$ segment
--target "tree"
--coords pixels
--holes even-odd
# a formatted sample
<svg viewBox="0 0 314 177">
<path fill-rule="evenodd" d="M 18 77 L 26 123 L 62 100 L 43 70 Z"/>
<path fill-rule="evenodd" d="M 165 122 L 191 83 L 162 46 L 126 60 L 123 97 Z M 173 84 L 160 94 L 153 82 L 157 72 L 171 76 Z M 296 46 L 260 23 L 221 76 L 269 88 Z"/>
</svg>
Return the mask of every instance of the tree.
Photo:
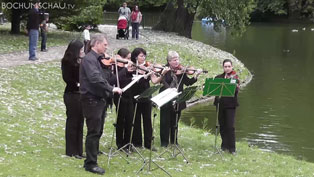
<svg viewBox="0 0 314 177">
<path fill-rule="evenodd" d="M 70 30 L 77 29 L 83 24 L 98 24 L 102 22 L 102 8 L 106 1 L 107 0 L 58 0 L 60 1 L 54 0 L 46 0 L 41 3 L 46 3 L 55 6 L 45 9 L 40 9 L 41 12 L 45 12 L 49 13 L 49 20 L 54 23 L 60 28 Z M 16 34 L 20 33 L 21 21 L 26 21 L 28 17 L 29 8 L 11 8 L 5 10 L 5 13 L 10 16 L 9 21 L 11 21 L 11 33 Z M 14 0 L 4 0 L 4 3 L 14 3 L 25 4 L 26 7 L 29 7 L 29 3 L 34 2 L 30 0 L 22 0 L 18 1 Z M 66 7 L 65 9 L 66 5 L 72 5 Z"/>
<path fill-rule="evenodd" d="M 171 32 L 176 32 L 181 35 L 191 38 L 192 26 L 197 12 L 204 17 L 212 17 L 215 21 L 215 25 L 218 26 L 222 25 L 222 22 L 231 29 L 232 33 L 238 34 L 243 32 L 245 30 L 245 26 L 249 24 L 250 14 L 254 9 L 256 5 L 254 0 L 169 0 L 167 5 L 161 17 L 159 22 L 153 29 L 157 30 L 161 30 Z"/>
</svg>

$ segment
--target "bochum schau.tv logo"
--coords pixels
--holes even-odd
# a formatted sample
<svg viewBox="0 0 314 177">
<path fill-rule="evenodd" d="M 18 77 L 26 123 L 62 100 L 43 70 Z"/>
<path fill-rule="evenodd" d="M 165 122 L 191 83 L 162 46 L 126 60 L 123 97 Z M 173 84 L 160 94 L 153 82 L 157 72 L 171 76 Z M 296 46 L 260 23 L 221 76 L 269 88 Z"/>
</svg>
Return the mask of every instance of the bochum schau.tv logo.
<svg viewBox="0 0 314 177">
<path fill-rule="evenodd" d="M 30 9 L 34 8 L 35 4 L 35 3 L 28 2 L 30 3 L 22 2 L 2 2 L 1 4 L 1 8 L 4 9 Z M 62 9 L 60 10 L 67 9 L 73 9 L 75 8 L 75 4 L 61 3 L 42 2 L 41 2 L 39 4 L 39 9 Z"/>
</svg>

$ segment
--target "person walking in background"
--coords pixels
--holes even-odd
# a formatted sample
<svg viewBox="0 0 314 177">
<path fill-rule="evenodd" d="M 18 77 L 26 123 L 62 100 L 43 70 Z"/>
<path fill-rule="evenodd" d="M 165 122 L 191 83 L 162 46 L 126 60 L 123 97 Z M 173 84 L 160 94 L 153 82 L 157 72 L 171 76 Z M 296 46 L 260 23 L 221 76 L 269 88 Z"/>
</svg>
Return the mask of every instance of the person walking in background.
<svg viewBox="0 0 314 177">
<path fill-rule="evenodd" d="M 234 79 L 236 80 L 237 86 L 234 97 L 221 97 L 219 100 L 219 97 L 215 97 L 214 104 L 217 108 L 219 121 L 221 140 L 222 139 L 221 149 L 224 151 L 228 151 L 232 154 L 235 154 L 236 150 L 235 141 L 235 130 L 234 126 L 235 120 L 236 107 L 238 107 L 239 106 L 237 98 L 238 93 L 239 89 L 239 78 L 235 71 L 233 70 L 232 61 L 229 59 L 225 59 L 223 62 L 223 67 L 224 73 L 221 74 L 216 76 L 215 78 L 219 78 Z M 219 107 L 218 105 L 219 102 Z"/>
<path fill-rule="evenodd" d="M 132 30 L 132 39 L 136 38 L 138 41 L 139 37 L 139 26 L 142 20 L 142 15 L 140 11 L 138 6 L 136 5 L 134 8 L 134 9 L 131 14 L 131 18 Z"/>
<path fill-rule="evenodd" d="M 43 52 L 47 52 L 46 44 L 47 40 L 47 36 L 48 28 L 47 23 L 49 19 L 49 18 L 45 13 L 44 18 L 44 20 L 42 21 L 40 25 L 41 35 L 42 40 L 41 41 L 41 51 Z"/>
<path fill-rule="evenodd" d="M 88 50 L 90 46 L 88 44 L 90 41 L 90 34 L 89 29 L 90 31 L 91 27 L 90 25 L 87 25 L 84 30 L 83 32 L 84 44 L 84 52 L 86 53 L 90 52 Z"/>
<path fill-rule="evenodd" d="M 130 20 L 130 17 L 131 11 L 129 7 L 127 7 L 127 4 L 128 3 L 124 2 L 122 7 L 121 7 L 118 9 L 119 17 L 121 16 L 125 16 L 128 21 Z"/>
<path fill-rule="evenodd" d="M 75 158 L 82 159 L 83 157 L 83 132 L 84 118 L 81 104 L 80 100 L 79 87 L 79 69 L 81 61 L 85 54 L 82 42 L 78 40 L 74 40 L 69 44 L 61 61 L 62 76 L 64 81 L 66 85 L 64 93 L 64 101 L 66 108 L 66 114 L 67 118 L 66 121 L 65 138 L 66 146 L 66 156 L 74 156 Z"/>
<path fill-rule="evenodd" d="M 27 30 L 29 38 L 29 60 L 32 61 L 38 60 L 38 58 L 36 58 L 36 51 L 38 39 L 39 33 L 39 26 L 40 22 L 39 9 L 39 1 L 35 1 L 35 3 L 34 8 L 30 10 L 28 18 L 27 26 Z"/>
</svg>

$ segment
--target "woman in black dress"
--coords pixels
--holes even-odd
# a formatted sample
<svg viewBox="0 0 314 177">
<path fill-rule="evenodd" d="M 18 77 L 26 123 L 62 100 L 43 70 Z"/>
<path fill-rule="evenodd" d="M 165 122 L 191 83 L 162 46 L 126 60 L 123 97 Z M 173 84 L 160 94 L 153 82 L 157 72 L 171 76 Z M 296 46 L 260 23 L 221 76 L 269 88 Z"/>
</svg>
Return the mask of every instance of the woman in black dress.
<svg viewBox="0 0 314 177">
<path fill-rule="evenodd" d="M 181 114 L 181 110 L 187 107 L 185 102 L 179 104 L 173 105 L 172 101 L 171 101 L 160 108 L 160 134 L 161 146 L 164 147 L 168 146 L 170 137 L 170 143 L 173 144 L 175 143 L 178 144 L 177 137 L 175 141 L 175 130 L 178 129 L 178 122 Z M 160 93 L 168 88 L 177 88 L 178 92 L 183 92 L 183 85 L 189 86 L 195 83 L 200 73 L 200 71 L 195 72 L 194 77 L 189 78 L 186 73 L 180 71 L 180 61 L 179 54 L 174 51 L 169 51 L 167 58 L 167 66 L 169 66 L 171 70 L 167 72 L 162 80 L 163 87 L 160 89 Z M 178 113 L 178 120 L 176 117 Z"/>
<path fill-rule="evenodd" d="M 141 123 L 142 118 L 143 118 L 144 140 L 144 147 L 147 149 L 151 149 L 152 138 L 152 123 L 151 118 L 152 108 L 152 104 L 149 98 L 142 98 L 137 101 L 137 107 L 135 120 L 134 124 L 134 128 L 132 141 L 135 147 L 142 147 L 143 143 Z M 142 93 L 147 89 L 150 88 L 150 82 L 151 80 L 153 84 L 156 84 L 160 82 L 162 78 L 157 76 L 153 73 L 146 73 L 146 72 L 139 69 L 137 70 L 138 74 L 145 74 L 148 76 L 143 78 L 142 78 L 137 82 L 135 86 L 136 88 L 136 95 L 140 95 Z M 138 65 L 138 67 L 147 68 L 149 67 L 146 60 L 146 50 L 142 48 L 136 48 L 132 51 L 131 56 L 131 58 L 132 62 Z M 165 68 L 162 72 L 162 75 L 169 71 Z M 157 151 L 155 147 L 152 147 L 152 151 Z"/>
<path fill-rule="evenodd" d="M 219 100 L 219 97 L 215 97 L 214 105 L 217 107 L 217 111 L 219 111 L 218 117 L 219 121 L 220 129 L 220 133 L 222 141 L 221 148 L 224 151 L 228 151 L 232 154 L 235 154 L 236 150 L 235 141 L 235 130 L 234 126 L 235 120 L 236 107 L 238 107 L 239 106 L 237 98 L 238 93 L 239 89 L 239 78 L 235 71 L 233 70 L 232 61 L 229 59 L 225 59 L 223 62 L 223 67 L 224 73 L 221 74 L 216 76 L 216 78 L 220 78 L 235 79 L 237 84 L 237 86 L 234 97 L 221 97 Z M 219 107 L 218 105 L 219 102 Z"/>
<path fill-rule="evenodd" d="M 78 40 L 74 40 L 69 44 L 61 61 L 61 65 L 63 79 L 66 84 L 64 95 L 64 101 L 66 108 L 66 113 L 67 117 L 66 122 L 65 136 L 66 146 L 66 155 L 75 157 L 80 159 L 84 157 L 82 156 L 83 150 L 83 131 L 84 119 L 82 111 L 82 108 L 80 100 L 79 87 L 79 72 L 80 62 L 84 54 L 84 50 L 83 43 Z"/>
</svg>

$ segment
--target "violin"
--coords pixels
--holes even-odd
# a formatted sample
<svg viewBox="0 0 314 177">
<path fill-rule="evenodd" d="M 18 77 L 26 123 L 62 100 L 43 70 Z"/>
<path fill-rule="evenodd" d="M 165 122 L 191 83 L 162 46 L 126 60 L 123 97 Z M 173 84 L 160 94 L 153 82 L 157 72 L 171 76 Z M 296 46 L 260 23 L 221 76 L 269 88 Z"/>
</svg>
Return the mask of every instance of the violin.
<svg viewBox="0 0 314 177">
<path fill-rule="evenodd" d="M 135 65 L 136 68 L 147 73 L 150 72 L 152 72 L 158 75 L 160 75 L 160 74 L 163 70 L 166 67 L 164 67 L 160 64 L 151 64 L 150 62 L 146 61 L 144 63 L 139 65 Z"/>
<path fill-rule="evenodd" d="M 106 57 L 105 54 L 101 60 L 102 63 L 106 66 L 111 66 L 116 63 L 118 63 L 116 64 L 120 67 L 124 67 L 126 63 L 127 65 L 129 62 L 128 60 L 117 57 L 118 56 L 112 57 Z"/>
<path fill-rule="evenodd" d="M 182 74 L 185 73 L 189 75 L 193 75 L 196 71 L 201 71 L 201 73 L 208 73 L 208 71 L 200 69 L 194 69 L 196 68 L 189 66 L 191 67 L 185 67 L 180 64 L 176 67 L 171 69 L 173 70 L 172 71 L 176 73 L 176 75 Z"/>
</svg>

